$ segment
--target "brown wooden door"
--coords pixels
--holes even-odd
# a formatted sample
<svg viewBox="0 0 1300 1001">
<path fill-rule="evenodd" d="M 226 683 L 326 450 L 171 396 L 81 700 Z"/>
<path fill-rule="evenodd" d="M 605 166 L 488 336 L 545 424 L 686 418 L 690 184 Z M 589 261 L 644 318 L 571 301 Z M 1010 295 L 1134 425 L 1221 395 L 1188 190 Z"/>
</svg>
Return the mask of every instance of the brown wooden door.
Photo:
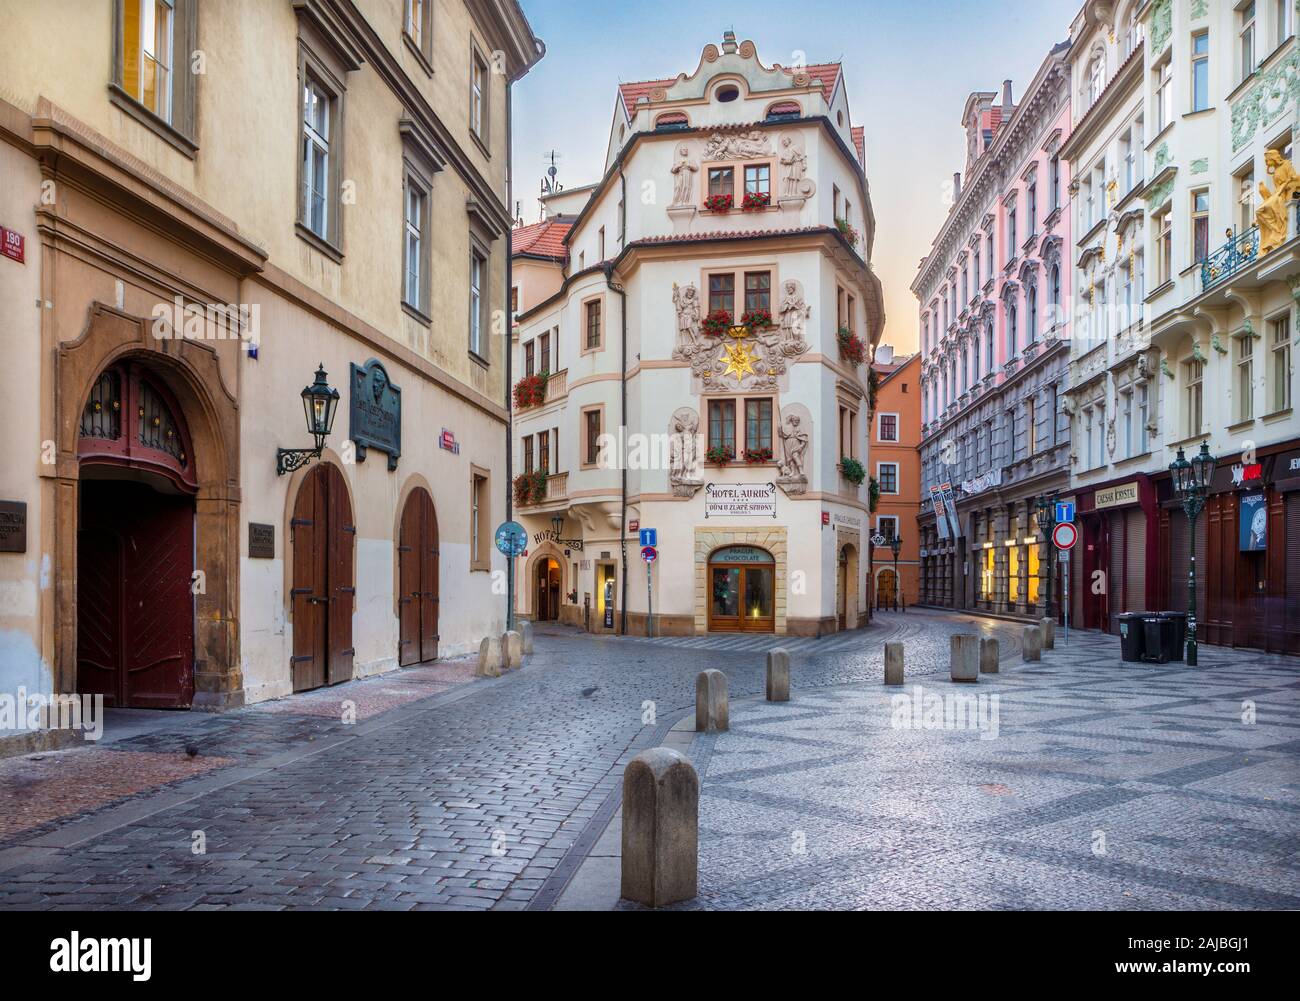
<svg viewBox="0 0 1300 1001">
<path fill-rule="evenodd" d="M 438 541 L 436 515 L 431 497 L 426 490 L 416 489 L 408 498 L 403 511 L 399 536 L 399 663 L 403 666 L 431 661 L 437 659 L 439 594 L 438 575 Z"/>
<path fill-rule="evenodd" d="M 161 494 L 140 483 L 85 480 L 82 484 L 81 522 L 78 537 L 78 690 L 84 694 L 103 694 L 107 705 L 143 708 L 188 708 L 193 702 L 194 574 L 194 505 L 189 496 Z"/>
<path fill-rule="evenodd" d="M 342 474 L 333 464 L 323 463 L 313 468 L 300 486 L 291 523 L 294 572 L 291 599 L 293 626 L 292 684 L 295 692 L 350 680 L 353 673 L 352 616 L 355 600 L 354 573 L 354 546 L 356 531 Z"/>
</svg>

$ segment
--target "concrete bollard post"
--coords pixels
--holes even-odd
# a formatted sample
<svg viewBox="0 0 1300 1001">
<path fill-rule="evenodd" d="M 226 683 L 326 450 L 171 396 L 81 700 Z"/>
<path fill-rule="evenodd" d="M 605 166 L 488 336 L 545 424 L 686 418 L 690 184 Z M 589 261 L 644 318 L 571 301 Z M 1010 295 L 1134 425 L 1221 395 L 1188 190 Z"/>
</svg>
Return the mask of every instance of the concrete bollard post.
<svg viewBox="0 0 1300 1001">
<path fill-rule="evenodd" d="M 1042 632 L 1039 626 L 1025 626 L 1023 632 L 1022 651 L 1023 661 L 1028 662 L 1041 661 L 1042 643 Z"/>
<path fill-rule="evenodd" d="M 501 640 L 503 651 L 503 662 L 502 666 L 504 670 L 516 669 L 522 667 L 523 655 L 523 645 L 522 636 L 518 631 L 513 630 L 503 633 Z"/>
<path fill-rule="evenodd" d="M 533 630 L 533 622 L 525 620 L 519 624 L 519 628 L 522 638 L 522 651 L 524 655 L 530 655 L 535 652 Z"/>
<path fill-rule="evenodd" d="M 656 747 L 638 754 L 626 767 L 623 780 L 621 874 L 621 897 L 653 908 L 693 899 L 697 893 L 698 871 L 698 814 L 699 782 L 696 770 L 687 758 L 670 748 Z"/>
<path fill-rule="evenodd" d="M 477 677 L 495 678 L 500 676 L 502 665 L 502 643 L 500 638 L 494 637 L 486 637 L 481 641 L 478 665 L 475 673 Z"/>
<path fill-rule="evenodd" d="M 1045 617 L 1039 620 L 1039 625 L 1042 632 L 1042 646 L 1044 650 L 1054 650 L 1055 626 L 1056 624 L 1054 619 Z"/>
<path fill-rule="evenodd" d="M 884 653 L 884 684 L 888 686 L 902 686 L 904 682 L 904 644 L 900 642 L 886 642 Z"/>
<path fill-rule="evenodd" d="M 999 674 L 1000 648 L 999 639 L 986 637 L 981 639 L 979 652 L 980 662 L 980 674 Z"/>
<path fill-rule="evenodd" d="M 721 671 L 711 669 L 700 673 L 697 678 L 696 693 L 696 731 L 701 733 L 725 731 L 729 730 L 729 716 L 727 682 L 726 677 Z"/>
<path fill-rule="evenodd" d="M 766 683 L 766 700 L 770 702 L 788 702 L 790 697 L 790 657 L 788 651 L 780 648 L 770 650 L 767 656 Z"/>
<path fill-rule="evenodd" d="M 955 682 L 977 682 L 979 672 L 979 637 L 974 634 L 956 634 L 950 637 L 950 662 L 951 680 Z"/>
</svg>

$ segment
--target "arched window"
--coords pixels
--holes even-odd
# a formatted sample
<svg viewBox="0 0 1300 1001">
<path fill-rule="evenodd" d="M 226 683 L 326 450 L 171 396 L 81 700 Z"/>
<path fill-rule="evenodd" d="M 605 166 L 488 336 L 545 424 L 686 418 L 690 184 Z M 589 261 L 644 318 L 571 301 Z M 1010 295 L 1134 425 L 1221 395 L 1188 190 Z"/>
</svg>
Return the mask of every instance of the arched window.
<svg viewBox="0 0 1300 1001">
<path fill-rule="evenodd" d="M 1017 354 L 1017 307 L 1013 301 L 1008 301 L 1006 311 L 1007 355 L 1008 361 Z"/>
<path fill-rule="evenodd" d="M 986 324 L 985 333 L 985 352 L 987 369 L 990 374 L 993 373 L 995 364 L 995 334 L 993 321 L 990 317 Z"/>
<path fill-rule="evenodd" d="M 104 371 L 93 386 L 80 420 L 78 452 L 81 460 L 148 469 L 166 476 L 187 490 L 197 489 L 189 437 L 175 402 L 163 386 L 142 366 L 129 362 L 116 365 Z"/>
<path fill-rule="evenodd" d="M 1105 63 L 1103 54 L 1097 53 L 1089 65 L 1088 74 L 1088 82 L 1087 103 L 1090 107 L 1100 96 L 1105 86 Z"/>
<path fill-rule="evenodd" d="M 680 129 L 689 127 L 689 119 L 685 113 L 677 112 L 666 112 L 658 116 L 655 120 L 655 129 Z"/>
<path fill-rule="evenodd" d="M 788 101 L 774 103 L 766 112 L 766 119 L 770 121 L 775 120 L 785 120 L 798 118 L 801 114 L 801 108 L 797 102 Z"/>
<path fill-rule="evenodd" d="M 1032 344 L 1036 341 L 1037 333 L 1037 297 L 1036 286 L 1030 285 L 1026 292 L 1026 322 L 1027 344 Z"/>
<path fill-rule="evenodd" d="M 974 332 L 971 337 L 972 357 L 972 383 L 976 381 L 980 378 L 980 344 L 978 332 Z"/>
</svg>

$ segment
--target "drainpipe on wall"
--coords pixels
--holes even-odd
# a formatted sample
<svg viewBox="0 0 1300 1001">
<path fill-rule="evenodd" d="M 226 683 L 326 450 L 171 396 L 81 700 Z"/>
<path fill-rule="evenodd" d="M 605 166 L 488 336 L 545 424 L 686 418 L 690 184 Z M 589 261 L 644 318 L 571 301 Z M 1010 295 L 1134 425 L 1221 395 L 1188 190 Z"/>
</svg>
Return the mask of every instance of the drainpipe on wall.
<svg viewBox="0 0 1300 1001">
<path fill-rule="evenodd" d="M 619 437 L 621 443 L 625 438 L 628 418 L 627 395 L 627 338 L 626 293 L 622 286 L 613 282 L 613 262 L 603 261 L 602 265 L 608 288 L 620 297 L 621 345 L 620 363 L 621 425 L 623 432 Z M 628 498 L 628 476 L 626 455 L 620 457 L 621 475 L 621 511 L 619 531 L 620 536 L 621 568 L 620 631 L 626 637 L 627 631 L 628 562 L 626 534 Z M 620 164 L 621 201 L 620 212 L 620 233 L 626 238 L 626 177 Z"/>
<path fill-rule="evenodd" d="M 512 484 L 513 452 L 512 362 L 513 358 L 512 271 L 512 226 L 507 232 L 504 304 L 506 317 L 505 372 L 506 446 L 505 482 L 506 504 L 506 522 L 513 521 L 513 488 Z M 508 212 L 513 204 L 512 97 L 512 82 L 507 76 L 505 108 L 506 128 L 506 204 Z M 515 629 L 515 556 L 507 556 L 507 601 L 506 630 Z"/>
</svg>

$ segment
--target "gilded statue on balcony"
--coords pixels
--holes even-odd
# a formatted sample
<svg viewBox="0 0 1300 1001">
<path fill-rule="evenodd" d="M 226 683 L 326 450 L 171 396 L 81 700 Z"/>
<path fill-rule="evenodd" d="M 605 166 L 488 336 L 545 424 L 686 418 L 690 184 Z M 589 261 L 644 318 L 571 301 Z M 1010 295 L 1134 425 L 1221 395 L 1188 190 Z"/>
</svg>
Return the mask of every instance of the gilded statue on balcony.
<svg viewBox="0 0 1300 1001">
<path fill-rule="evenodd" d="M 1265 153 L 1267 172 L 1273 177 L 1274 189 L 1270 192 L 1266 181 L 1260 181 L 1259 188 L 1261 203 L 1256 212 L 1256 221 L 1259 231 L 1259 256 L 1264 256 L 1286 241 L 1288 229 L 1288 214 L 1296 194 L 1300 192 L 1300 175 L 1279 150 L 1271 149 Z"/>
</svg>

